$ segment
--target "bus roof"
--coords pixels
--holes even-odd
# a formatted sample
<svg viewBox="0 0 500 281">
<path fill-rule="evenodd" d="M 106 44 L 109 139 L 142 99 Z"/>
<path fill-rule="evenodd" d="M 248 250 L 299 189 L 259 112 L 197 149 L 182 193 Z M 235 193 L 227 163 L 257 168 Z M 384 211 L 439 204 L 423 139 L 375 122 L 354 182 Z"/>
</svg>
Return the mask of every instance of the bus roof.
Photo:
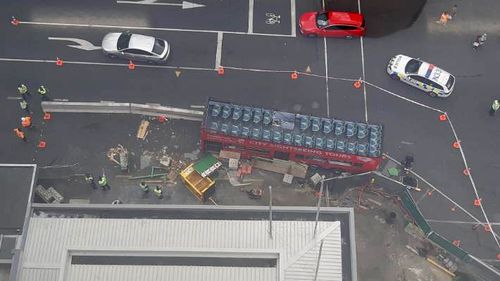
<svg viewBox="0 0 500 281">
<path fill-rule="evenodd" d="M 292 113 L 257 107 L 217 101 L 209 99 L 206 110 L 202 129 L 214 133 L 240 138 L 245 138 L 312 149 L 316 149 L 370 157 L 380 157 L 382 153 L 383 131 L 382 125 L 313 116 Z"/>
</svg>

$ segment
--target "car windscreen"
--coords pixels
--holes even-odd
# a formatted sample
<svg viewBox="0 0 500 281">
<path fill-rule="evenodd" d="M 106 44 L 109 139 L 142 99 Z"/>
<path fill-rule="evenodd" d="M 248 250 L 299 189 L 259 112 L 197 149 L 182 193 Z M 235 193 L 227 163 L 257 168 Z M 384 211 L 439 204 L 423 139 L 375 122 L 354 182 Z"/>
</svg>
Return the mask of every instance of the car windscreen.
<svg viewBox="0 0 500 281">
<path fill-rule="evenodd" d="M 163 40 L 155 39 L 155 41 L 152 52 L 158 55 L 160 55 L 164 52 L 165 48 L 165 42 Z"/>
<path fill-rule="evenodd" d="M 117 49 L 120 50 L 122 50 L 128 48 L 130 39 L 131 38 L 131 34 L 127 33 L 122 33 L 118 39 L 117 45 Z"/>
<path fill-rule="evenodd" d="M 417 73 L 418 71 L 418 70 L 422 64 L 422 62 L 414 59 L 411 59 L 407 64 L 405 68 L 405 72 L 408 73 Z"/>
<path fill-rule="evenodd" d="M 455 76 L 451 75 L 450 76 L 446 84 L 446 86 L 449 90 L 450 89 L 453 87 L 455 78 L 453 77 Z"/>
<path fill-rule="evenodd" d="M 321 28 L 322 27 L 324 27 L 328 25 L 328 16 L 326 12 L 324 13 L 318 13 L 316 19 L 317 26 Z"/>
</svg>

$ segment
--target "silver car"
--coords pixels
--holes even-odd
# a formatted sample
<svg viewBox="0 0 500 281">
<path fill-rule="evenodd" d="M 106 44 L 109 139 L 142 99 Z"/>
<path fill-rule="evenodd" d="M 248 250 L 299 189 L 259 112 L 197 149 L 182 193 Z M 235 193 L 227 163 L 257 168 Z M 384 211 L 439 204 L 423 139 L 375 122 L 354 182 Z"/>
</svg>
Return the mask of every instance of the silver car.
<svg viewBox="0 0 500 281">
<path fill-rule="evenodd" d="M 170 46 L 167 41 L 149 36 L 128 33 L 127 31 L 122 33 L 109 33 L 105 35 L 102 41 L 102 48 L 104 52 L 108 57 L 113 58 L 119 57 L 134 61 L 145 61 L 149 63 L 164 63 L 168 58 L 170 51 Z"/>
</svg>

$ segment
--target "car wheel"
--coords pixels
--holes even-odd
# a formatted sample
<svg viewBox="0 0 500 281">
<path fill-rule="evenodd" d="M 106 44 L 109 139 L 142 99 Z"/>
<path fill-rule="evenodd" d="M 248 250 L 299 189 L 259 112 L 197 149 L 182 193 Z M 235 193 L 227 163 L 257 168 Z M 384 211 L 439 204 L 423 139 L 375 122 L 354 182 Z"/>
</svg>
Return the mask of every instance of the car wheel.
<svg viewBox="0 0 500 281">
<path fill-rule="evenodd" d="M 436 97 L 437 95 L 437 94 L 431 91 L 430 93 L 429 91 L 429 95 L 432 97 Z"/>
<path fill-rule="evenodd" d="M 395 80 L 399 80 L 399 76 L 398 78 L 397 74 L 393 73 L 389 75 L 391 76 L 390 77 Z"/>
<path fill-rule="evenodd" d="M 308 36 L 306 37 L 313 38 L 317 37 L 317 35 L 313 33 L 311 33 L 306 35 Z"/>
<path fill-rule="evenodd" d="M 345 39 L 349 39 L 349 40 L 353 38 L 354 37 L 349 35 L 345 37 Z"/>
</svg>

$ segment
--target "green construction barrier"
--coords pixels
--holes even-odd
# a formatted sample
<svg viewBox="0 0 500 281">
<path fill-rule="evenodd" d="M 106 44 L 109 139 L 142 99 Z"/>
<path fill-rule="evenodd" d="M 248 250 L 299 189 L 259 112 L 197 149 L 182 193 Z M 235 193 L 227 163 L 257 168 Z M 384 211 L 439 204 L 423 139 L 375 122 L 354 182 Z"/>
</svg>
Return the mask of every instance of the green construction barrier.
<svg viewBox="0 0 500 281">
<path fill-rule="evenodd" d="M 412 198 L 408 191 L 406 189 L 401 192 L 398 195 L 401 201 L 403 206 L 406 210 L 412 217 L 417 225 L 423 231 L 425 235 L 427 235 L 432 232 L 432 230 L 430 226 L 422 215 Z"/>
<path fill-rule="evenodd" d="M 464 261 L 466 261 L 470 260 L 468 253 L 461 249 L 462 248 L 457 247 L 447 240 L 438 234 L 434 232 L 432 232 L 428 237 L 428 239 L 439 246 L 445 250 L 449 253 L 459 258 Z"/>
</svg>

